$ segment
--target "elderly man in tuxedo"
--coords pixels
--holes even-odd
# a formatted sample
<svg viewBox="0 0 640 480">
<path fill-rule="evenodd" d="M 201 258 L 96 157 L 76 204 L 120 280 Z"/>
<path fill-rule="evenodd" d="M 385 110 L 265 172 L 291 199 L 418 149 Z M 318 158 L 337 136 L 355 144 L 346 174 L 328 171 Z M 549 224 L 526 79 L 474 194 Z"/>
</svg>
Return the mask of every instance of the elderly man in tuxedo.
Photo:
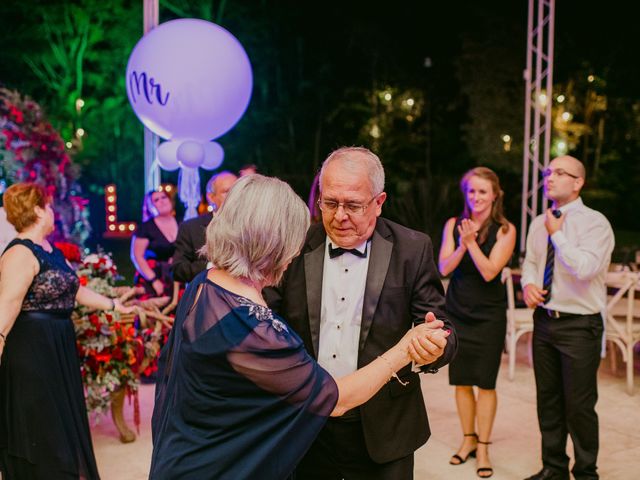
<svg viewBox="0 0 640 480">
<path fill-rule="evenodd" d="M 180 225 L 175 244 L 175 251 L 171 268 L 174 280 L 180 282 L 189 282 L 200 272 L 206 268 L 207 262 L 205 258 L 200 255 L 199 250 L 205 245 L 205 231 L 212 218 L 212 213 L 208 212 L 197 217 L 184 222 Z M 229 171 L 222 171 L 211 177 L 206 186 L 206 199 L 214 211 L 221 207 L 229 191 L 238 177 Z"/>
<path fill-rule="evenodd" d="M 322 213 L 322 223 L 311 226 L 301 253 L 290 265 L 280 287 L 264 291 L 270 306 L 284 317 L 302 338 L 308 351 L 335 377 L 340 377 L 368 364 L 401 338 L 414 323 L 429 321 L 437 328 L 451 329 L 445 349 L 426 348 L 417 353 L 425 361 L 413 371 L 409 366 L 398 372 L 399 379 L 391 381 L 368 402 L 339 418 L 330 419 L 318 438 L 299 465 L 296 474 L 297 480 L 320 479 L 379 479 L 400 480 L 413 478 L 413 452 L 426 442 L 430 434 L 418 371 L 434 373 L 454 357 L 457 343 L 455 334 L 444 313 L 444 296 L 429 237 L 380 217 L 386 194 L 384 190 L 384 170 L 378 157 L 366 148 L 344 147 L 333 152 L 324 162 L 321 170 L 319 207 Z"/>
</svg>

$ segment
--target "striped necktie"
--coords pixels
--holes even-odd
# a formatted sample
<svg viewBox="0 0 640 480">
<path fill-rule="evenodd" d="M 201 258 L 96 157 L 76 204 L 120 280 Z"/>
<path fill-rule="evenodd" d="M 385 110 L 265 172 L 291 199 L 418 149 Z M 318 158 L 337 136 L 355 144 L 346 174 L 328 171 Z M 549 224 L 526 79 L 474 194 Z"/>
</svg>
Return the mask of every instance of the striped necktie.
<svg viewBox="0 0 640 480">
<path fill-rule="evenodd" d="M 547 249 L 546 261 L 545 265 L 543 283 L 543 290 L 548 291 L 544 297 L 544 303 L 547 303 L 549 301 L 551 294 L 551 290 L 553 278 L 553 274 L 555 255 L 555 249 L 553 244 L 551 240 L 551 236 L 548 236 Z M 558 218 L 562 215 L 561 211 L 556 209 L 552 211 L 554 217 Z"/>
<path fill-rule="evenodd" d="M 551 294 L 551 289 L 553 278 L 553 272 L 555 256 L 555 249 L 551 240 L 551 238 L 549 235 L 547 245 L 547 253 L 545 267 L 544 271 L 543 286 L 543 290 L 546 290 L 547 292 L 544 297 L 544 303 L 547 303 L 549 301 Z"/>
</svg>

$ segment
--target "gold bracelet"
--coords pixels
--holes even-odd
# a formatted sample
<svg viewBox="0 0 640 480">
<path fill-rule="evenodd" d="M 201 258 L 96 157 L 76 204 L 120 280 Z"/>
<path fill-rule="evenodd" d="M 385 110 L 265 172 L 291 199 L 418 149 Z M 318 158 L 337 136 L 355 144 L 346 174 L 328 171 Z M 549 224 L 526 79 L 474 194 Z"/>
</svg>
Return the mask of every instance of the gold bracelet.
<svg viewBox="0 0 640 480">
<path fill-rule="evenodd" d="M 382 355 L 379 355 L 378 358 L 380 358 L 387 363 L 388 366 L 390 371 L 392 372 L 390 377 L 389 380 L 391 380 L 391 378 L 395 378 L 402 386 L 407 386 L 409 383 L 409 381 L 402 381 L 395 371 L 394 370 L 391 363 L 387 358 Z"/>
</svg>

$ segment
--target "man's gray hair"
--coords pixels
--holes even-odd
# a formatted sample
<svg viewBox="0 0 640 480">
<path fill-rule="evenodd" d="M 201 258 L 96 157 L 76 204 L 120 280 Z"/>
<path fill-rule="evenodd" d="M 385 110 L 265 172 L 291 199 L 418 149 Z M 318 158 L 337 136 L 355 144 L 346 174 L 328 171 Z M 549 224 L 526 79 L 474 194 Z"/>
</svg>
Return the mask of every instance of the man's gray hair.
<svg viewBox="0 0 640 480">
<path fill-rule="evenodd" d="M 378 195 L 384 191 L 385 179 L 385 173 L 381 162 L 378 156 L 368 149 L 363 147 L 341 147 L 330 154 L 323 163 L 320 172 L 320 189 L 322 186 L 324 173 L 327 165 L 336 160 L 341 160 L 345 169 L 350 170 L 354 170 L 363 166 L 367 169 L 372 195 Z"/>
<path fill-rule="evenodd" d="M 216 180 L 221 176 L 228 175 L 236 176 L 233 173 L 225 170 L 226 171 L 221 171 L 214 175 L 210 178 L 206 185 L 206 193 L 211 194 L 215 194 L 215 184 Z"/>
<path fill-rule="evenodd" d="M 206 243 L 202 250 L 215 267 L 225 270 L 234 277 L 243 277 L 255 282 L 274 285 L 279 282 L 290 261 L 300 252 L 310 223 L 309 211 L 303 201 L 287 183 L 275 178 L 254 174 L 239 179 L 231 189 L 221 209 L 215 214 L 206 231 Z"/>
</svg>

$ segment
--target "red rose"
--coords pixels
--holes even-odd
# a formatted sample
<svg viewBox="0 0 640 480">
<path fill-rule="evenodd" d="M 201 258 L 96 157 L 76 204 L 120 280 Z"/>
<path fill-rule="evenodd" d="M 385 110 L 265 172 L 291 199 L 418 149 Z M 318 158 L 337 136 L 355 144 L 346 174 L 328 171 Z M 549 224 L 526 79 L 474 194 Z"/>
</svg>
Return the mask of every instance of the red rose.
<svg viewBox="0 0 640 480">
<path fill-rule="evenodd" d="M 89 316 L 89 320 L 90 322 L 94 327 L 99 328 L 101 324 L 99 317 L 95 314 L 92 314 Z"/>
<path fill-rule="evenodd" d="M 57 248 L 61 250 L 64 256 L 68 261 L 73 262 L 81 262 L 81 255 L 80 248 L 76 244 L 69 242 L 55 242 L 54 244 Z M 50 194 L 53 192 L 49 192 Z"/>
<path fill-rule="evenodd" d="M 121 360 L 124 358 L 122 349 L 119 347 L 113 348 L 112 355 L 115 360 Z"/>
<path fill-rule="evenodd" d="M 112 355 L 110 353 L 106 352 L 102 352 L 100 353 L 95 355 L 95 359 L 99 362 L 105 363 L 110 361 L 112 357 Z"/>
</svg>

